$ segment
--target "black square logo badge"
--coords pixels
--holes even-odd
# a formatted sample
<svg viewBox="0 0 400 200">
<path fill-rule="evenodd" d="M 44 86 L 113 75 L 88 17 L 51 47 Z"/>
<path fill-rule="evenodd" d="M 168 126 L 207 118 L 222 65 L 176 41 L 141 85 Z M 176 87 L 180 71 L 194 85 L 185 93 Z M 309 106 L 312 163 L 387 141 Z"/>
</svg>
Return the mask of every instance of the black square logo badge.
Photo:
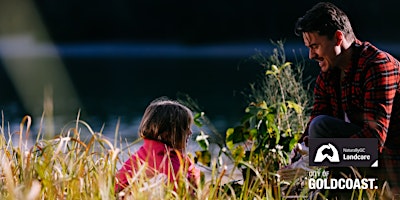
<svg viewBox="0 0 400 200">
<path fill-rule="evenodd" d="M 311 139 L 310 137 L 309 142 L 309 165 L 313 166 L 346 167 L 350 166 L 359 167 L 378 167 L 378 140 L 375 138 L 317 138 Z"/>
</svg>

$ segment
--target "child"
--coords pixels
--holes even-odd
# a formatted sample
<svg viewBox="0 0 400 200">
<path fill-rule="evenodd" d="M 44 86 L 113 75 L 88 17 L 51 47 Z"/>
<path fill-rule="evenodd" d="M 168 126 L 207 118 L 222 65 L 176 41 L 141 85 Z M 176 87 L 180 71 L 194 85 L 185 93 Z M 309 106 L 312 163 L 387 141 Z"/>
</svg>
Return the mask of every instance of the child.
<svg viewBox="0 0 400 200">
<path fill-rule="evenodd" d="M 196 186 L 200 178 L 200 172 L 185 154 L 185 150 L 188 139 L 191 134 L 191 127 L 193 120 L 192 112 L 188 108 L 177 102 L 163 98 L 153 100 L 146 109 L 139 127 L 139 135 L 144 142 L 140 149 L 130 157 L 116 174 L 116 182 L 115 191 L 118 192 L 129 186 L 128 180 L 132 178 L 141 166 L 147 165 L 145 176 L 151 178 L 161 174 L 166 176 L 170 183 L 175 184 L 175 190 L 179 179 L 179 170 L 187 171 L 186 177 L 192 184 Z"/>
</svg>

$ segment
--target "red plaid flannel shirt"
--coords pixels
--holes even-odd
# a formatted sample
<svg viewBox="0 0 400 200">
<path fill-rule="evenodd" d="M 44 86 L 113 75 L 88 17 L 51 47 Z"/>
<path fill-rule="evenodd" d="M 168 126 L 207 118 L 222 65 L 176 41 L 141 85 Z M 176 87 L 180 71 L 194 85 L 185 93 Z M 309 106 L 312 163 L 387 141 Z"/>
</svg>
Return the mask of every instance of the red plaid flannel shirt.
<svg viewBox="0 0 400 200">
<path fill-rule="evenodd" d="M 321 72 L 317 78 L 314 93 L 314 104 L 310 121 L 315 117 L 319 115 L 327 115 L 339 118 L 344 120 L 344 111 L 351 123 L 356 124 L 362 128 L 360 132 L 352 136 L 354 138 L 369 138 L 373 137 L 378 138 L 379 142 L 378 148 L 380 152 L 380 166 L 384 166 L 386 176 L 390 181 L 392 187 L 400 188 L 400 76 L 399 61 L 387 53 L 378 49 L 369 43 L 356 40 L 353 44 L 354 51 L 352 63 L 344 69 L 344 77 L 341 83 L 340 70 L 332 70 L 326 73 Z M 308 134 L 308 127 L 305 134 Z"/>
<path fill-rule="evenodd" d="M 315 117 L 319 115 L 328 115 L 343 119 L 345 111 L 350 121 L 363 128 L 360 132 L 352 136 L 353 138 L 361 137 L 368 138 L 375 137 L 379 139 L 379 148 L 381 152 L 385 148 L 389 152 L 398 153 L 400 149 L 400 67 L 400 62 L 387 53 L 380 50 L 369 43 L 357 41 L 352 45 L 355 49 L 353 57 L 353 62 L 345 68 L 343 81 L 340 86 L 340 70 L 332 70 L 326 73 L 321 72 L 317 78 L 314 93 L 314 103 L 310 121 Z"/>
</svg>

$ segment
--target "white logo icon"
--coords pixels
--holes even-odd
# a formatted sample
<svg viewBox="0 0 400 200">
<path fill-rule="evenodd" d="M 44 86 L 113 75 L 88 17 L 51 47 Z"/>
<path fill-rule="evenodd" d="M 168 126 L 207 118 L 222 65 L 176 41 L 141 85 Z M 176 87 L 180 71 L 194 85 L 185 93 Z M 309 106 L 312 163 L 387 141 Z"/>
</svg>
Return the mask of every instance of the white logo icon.
<svg viewBox="0 0 400 200">
<path fill-rule="evenodd" d="M 314 161 L 315 163 L 319 162 L 323 162 L 326 158 L 331 162 L 340 162 L 339 157 L 338 151 L 332 144 L 328 143 L 329 144 L 322 145 L 322 146 L 318 148 Z M 333 155 L 331 156 L 328 154 L 322 152 L 326 149 L 330 149 L 332 151 Z"/>
</svg>

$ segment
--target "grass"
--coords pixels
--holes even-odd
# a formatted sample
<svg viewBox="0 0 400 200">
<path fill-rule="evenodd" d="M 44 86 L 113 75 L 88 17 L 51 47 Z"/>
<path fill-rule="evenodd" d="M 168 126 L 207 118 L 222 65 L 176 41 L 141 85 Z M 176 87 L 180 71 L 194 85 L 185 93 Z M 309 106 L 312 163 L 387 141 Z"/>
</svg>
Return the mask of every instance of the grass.
<svg viewBox="0 0 400 200">
<path fill-rule="evenodd" d="M 0 199 L 117 199 L 123 196 L 126 199 L 249 199 L 261 199 L 269 194 L 257 192 L 264 189 L 258 187 L 260 179 L 254 182 L 246 181 L 243 188 L 240 184 L 221 184 L 223 177 L 230 173 L 225 169 L 221 169 L 215 166 L 211 168 L 212 172 L 209 180 L 203 180 L 199 188 L 195 188 L 184 179 L 179 179 L 178 186 L 167 183 L 162 176 L 157 176 L 150 179 L 144 175 L 145 164 L 139 170 L 138 175 L 132 178 L 132 187 L 116 195 L 114 189 L 115 182 L 114 178 L 118 163 L 122 163 L 123 154 L 131 154 L 126 149 L 122 149 L 122 143 L 114 145 L 100 133 L 94 132 L 86 122 L 78 119 L 73 122 L 75 126 L 70 128 L 66 128 L 53 139 L 44 139 L 40 129 L 38 133 L 31 134 L 31 117 L 25 116 L 21 122 L 19 131 L 14 133 L 4 131 L 4 121 L 1 127 L 0 142 L 1 147 L 0 152 L 1 165 L 0 188 Z M 82 139 L 83 128 L 91 135 L 86 139 Z M 37 135 L 36 139 L 32 140 L 30 135 Z M 185 168 L 180 173 L 184 174 Z M 18 138 L 15 142 L 13 138 Z"/>
<path fill-rule="evenodd" d="M 283 183 L 276 184 L 271 182 L 270 175 L 275 172 L 255 170 L 250 163 L 241 163 L 249 166 L 246 172 L 247 176 L 239 182 L 223 182 L 223 178 L 232 174 L 223 166 L 218 166 L 214 160 L 210 167 L 211 171 L 207 179 L 203 179 L 199 187 L 195 188 L 184 179 L 179 179 L 178 186 L 167 183 L 162 176 L 157 176 L 151 179 L 140 173 L 132 179 L 132 187 L 119 194 L 115 194 L 114 189 L 115 182 L 114 177 L 117 169 L 117 165 L 123 162 L 122 157 L 131 155 L 127 147 L 123 147 L 122 141 L 113 143 L 99 132 L 93 131 L 88 124 L 78 118 L 52 139 L 44 139 L 41 133 L 42 128 L 35 134 L 31 133 L 31 118 L 27 116 L 21 120 L 19 131 L 13 133 L 6 131 L 4 121 L 1 126 L 0 143 L 0 163 L 1 169 L 0 174 L 0 199 L 25 199 L 29 200 L 40 199 L 118 199 L 124 197 L 124 199 L 293 199 L 288 192 L 284 190 Z M 303 184 L 301 194 L 293 197 L 297 199 L 307 199 L 307 186 Z M 374 191 L 364 191 L 369 199 L 376 199 L 382 195 Z M 83 138 L 82 132 L 89 132 L 89 137 Z M 355 195 L 352 199 L 363 199 L 359 196 Z M 30 139 L 31 135 L 37 135 L 36 139 Z M 287 183 L 289 187 L 296 187 L 291 183 Z M 185 168 L 178 173 L 185 174 Z M 256 176 L 248 176 L 254 172 Z M 138 171 L 144 171 L 144 166 Z"/>
<path fill-rule="evenodd" d="M 118 194 L 114 193 L 114 178 L 118 163 L 124 161 L 120 159 L 124 154 L 131 154 L 127 150 L 122 148 L 122 144 L 114 145 L 100 133 L 94 132 L 87 123 L 78 119 L 74 121 L 75 127 L 65 129 L 53 139 L 42 139 L 40 132 L 36 133 L 38 137 L 29 145 L 31 117 L 27 116 L 22 119 L 19 131 L 13 134 L 4 130 L 4 121 L 1 126 L 0 143 L 0 164 L 1 168 L 0 185 L 0 199 L 25 199 L 29 200 L 44 199 L 123 199 L 158 199 L 307 199 L 307 186 L 303 188 L 302 195 L 297 196 L 283 195 L 277 198 L 275 193 L 285 194 L 282 188 L 274 187 L 275 184 L 268 182 L 268 172 L 262 172 L 253 177 L 248 176 L 240 182 L 221 183 L 224 176 L 228 176 L 231 172 L 219 167 L 215 163 L 210 167 L 212 171 L 208 180 L 202 180 L 199 188 L 195 188 L 184 179 L 179 179 L 177 190 L 175 185 L 167 183 L 162 176 L 156 176 L 150 179 L 139 172 L 132 180 L 132 187 Z M 367 191 L 371 200 L 376 198 L 380 195 L 373 191 Z M 85 128 L 90 134 L 87 139 L 83 139 L 81 134 Z M 248 167 L 247 175 L 251 173 L 252 169 Z M 357 195 L 351 199 L 362 199 Z M 139 171 L 144 171 L 144 164 Z M 10 138 L 18 138 L 15 142 Z M 185 168 L 180 173 L 184 174 Z"/>
<path fill-rule="evenodd" d="M 75 128 L 70 128 L 53 139 L 44 140 L 41 136 L 41 132 L 37 133 L 37 138 L 33 141 L 29 141 L 30 138 L 31 118 L 27 116 L 22 119 L 19 132 L 12 134 L 8 131 L 7 136 L 4 130 L 4 122 L 1 131 L 0 140 L 1 150 L 0 155 L 2 172 L 1 181 L 0 198 L 5 199 L 113 199 L 114 193 L 114 178 L 115 170 L 118 159 L 119 149 L 115 148 L 108 140 L 102 137 L 100 133 L 94 133 L 84 121 L 78 121 Z M 79 131 L 80 125 L 85 126 L 91 134 L 90 141 L 86 141 L 81 140 Z M 15 144 L 12 139 L 14 134 L 19 136 Z"/>
</svg>

